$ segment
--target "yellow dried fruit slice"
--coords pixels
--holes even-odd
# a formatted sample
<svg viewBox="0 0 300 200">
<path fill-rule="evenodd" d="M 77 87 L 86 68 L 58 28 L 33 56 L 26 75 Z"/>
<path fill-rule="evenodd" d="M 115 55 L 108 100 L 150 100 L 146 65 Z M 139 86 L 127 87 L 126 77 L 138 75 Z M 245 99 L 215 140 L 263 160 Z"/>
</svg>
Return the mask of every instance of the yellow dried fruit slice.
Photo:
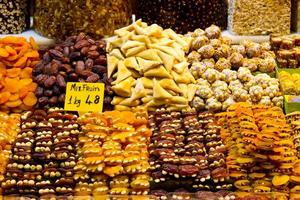
<svg viewBox="0 0 300 200">
<path fill-rule="evenodd" d="M 274 176 L 272 180 L 272 184 L 275 186 L 279 186 L 287 184 L 289 182 L 290 178 L 288 175 L 284 175 L 280 176 Z"/>
<path fill-rule="evenodd" d="M 265 177 L 267 175 L 264 173 L 250 173 L 249 176 L 251 179 L 260 179 Z"/>
<path fill-rule="evenodd" d="M 290 181 L 294 183 L 299 184 L 300 182 L 300 176 L 297 176 L 294 175 L 290 176 Z"/>
<path fill-rule="evenodd" d="M 254 192 L 256 193 L 265 192 L 270 192 L 271 190 L 271 188 L 270 187 L 262 186 L 258 186 L 254 188 Z"/>
</svg>

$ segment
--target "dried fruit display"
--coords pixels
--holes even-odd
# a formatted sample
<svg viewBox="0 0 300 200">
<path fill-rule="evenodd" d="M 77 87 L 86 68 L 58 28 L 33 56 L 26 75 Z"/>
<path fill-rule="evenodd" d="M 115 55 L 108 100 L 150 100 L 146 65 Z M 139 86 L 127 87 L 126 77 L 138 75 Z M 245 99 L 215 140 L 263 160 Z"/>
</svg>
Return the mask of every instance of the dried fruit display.
<svg viewBox="0 0 300 200">
<path fill-rule="evenodd" d="M 151 193 L 149 193 L 157 198 L 155 199 L 162 200 L 170 199 L 175 200 L 184 200 L 197 199 L 206 200 L 219 199 L 232 200 L 236 199 L 236 195 L 232 192 L 224 190 L 216 191 L 218 192 L 204 191 L 199 191 L 195 193 L 191 193 L 187 190 L 183 189 L 177 189 L 174 191 L 170 193 L 164 190 L 160 189 L 158 190 L 151 190 Z"/>
<path fill-rule="evenodd" d="M 229 16 L 228 23 L 229 29 L 233 32 L 237 34 L 244 35 L 256 35 L 279 34 L 284 35 L 284 34 L 290 34 L 291 15 L 291 1 L 281 0 L 277 1 L 269 0 L 256 0 L 252 1 L 244 0 L 231 0 L 229 6 Z"/>
<path fill-rule="evenodd" d="M 108 78 L 107 73 L 107 69 L 106 50 L 105 52 L 106 44 L 104 40 L 95 40 L 81 32 L 79 35 L 67 38 L 64 42 L 57 44 L 53 47 L 45 50 L 42 56 L 42 60 L 37 64 L 32 73 L 34 78 L 33 79 L 38 85 L 35 93 L 38 98 L 38 102 L 37 107 L 42 108 L 48 108 L 54 106 L 64 106 L 66 86 L 67 82 L 90 82 L 94 83 L 99 82 L 105 83 L 105 89 L 104 110 L 109 110 L 111 107 L 110 103 L 111 101 L 113 92 L 110 85 L 111 79 Z"/>
<path fill-rule="evenodd" d="M 281 91 L 282 89 L 283 94 L 290 95 L 299 95 L 300 93 L 300 74 L 296 73 L 290 73 L 286 71 L 281 71 L 278 73 L 278 77 L 280 81 Z"/>
<path fill-rule="evenodd" d="M 192 99 L 195 92 L 195 80 L 188 68 L 189 64 L 185 57 L 185 53 L 188 52 L 191 40 L 180 35 L 169 29 L 164 30 L 156 24 L 149 26 L 140 20 L 127 27 L 114 31 L 117 37 L 108 44 L 108 77 L 114 79 L 112 88 L 116 95 L 112 102 L 116 110 L 126 110 L 141 105 L 146 106 L 150 111 L 162 105 L 166 105 L 171 110 L 180 110 L 189 108 L 188 102 Z"/>
<path fill-rule="evenodd" d="M 19 130 L 20 116 L 19 114 L 13 114 L 9 115 L 5 113 L 1 112 L 0 113 L 0 185 L 2 184 L 1 183 L 4 179 L 6 166 L 8 162 L 10 154 L 11 154 L 11 147 L 16 137 Z M 2 190 L 0 188 L 0 199 L 2 194 Z"/>
<path fill-rule="evenodd" d="M 73 195 L 74 191 L 75 181 L 73 177 L 74 169 L 77 160 L 76 153 L 76 145 L 80 128 L 76 121 L 78 116 L 72 114 L 66 113 L 60 108 L 50 108 L 48 111 L 40 110 L 29 111 L 22 114 L 21 119 L 20 131 L 12 147 L 12 155 L 10 156 L 9 163 L 6 168 L 6 174 L 1 186 L 5 195 L 14 197 L 19 196 L 26 197 L 32 199 L 48 199 L 57 196 L 63 196 L 66 198 Z"/>
<path fill-rule="evenodd" d="M 112 35 L 114 30 L 120 28 L 129 24 L 132 16 L 131 0 L 109 0 L 103 1 L 99 0 L 79 1 L 80 0 L 72 1 L 48 0 L 35 0 L 34 27 L 37 32 L 49 38 L 64 39 L 69 36 L 83 32 L 88 34 L 98 39 L 103 37 L 101 35 Z M 52 20 L 48 20 L 50 16 Z"/>
<path fill-rule="evenodd" d="M 185 35 L 187 37 L 192 38 L 192 43 L 190 51 L 187 57 L 190 64 L 194 64 L 196 66 L 193 68 L 203 68 L 202 65 L 208 65 L 213 68 L 219 71 L 223 71 L 225 69 L 232 69 L 237 70 L 241 67 L 247 68 L 252 72 L 260 72 L 267 73 L 274 72 L 276 67 L 275 54 L 269 49 L 271 49 L 270 45 L 266 43 L 260 44 L 250 41 L 244 41 L 238 45 L 232 45 L 230 40 L 222 35 L 220 28 L 214 25 L 213 25 L 203 30 L 197 28 L 194 32 L 190 32 Z"/>
<path fill-rule="evenodd" d="M 179 188 L 183 188 L 191 192 L 205 190 L 226 190 L 231 188 L 231 184 L 227 182 L 228 174 L 226 169 L 225 156 L 226 149 L 221 140 L 219 132 L 220 128 L 216 123 L 214 114 L 210 112 L 206 112 L 198 113 L 194 111 L 179 112 L 175 111 L 169 111 L 164 108 L 161 108 L 149 114 L 149 121 L 152 132 L 151 143 L 149 146 L 151 173 L 152 183 L 153 181 L 152 190 L 164 189 L 170 192 Z"/>
<path fill-rule="evenodd" d="M 293 136 L 295 148 L 297 149 L 297 155 L 299 159 L 300 157 L 300 138 L 298 137 L 300 132 L 300 112 L 294 112 L 286 115 L 287 122 L 290 124 L 293 130 L 294 134 Z"/>
<path fill-rule="evenodd" d="M 279 67 L 282 68 L 299 68 L 300 64 L 300 36 L 294 35 L 296 36 L 289 36 L 271 37 L 270 40 L 271 49 L 276 53 L 277 62 Z"/>
<path fill-rule="evenodd" d="M 0 39 L 0 110 L 7 112 L 21 112 L 25 110 L 29 110 L 31 108 L 37 103 L 37 99 L 34 93 L 38 85 L 32 81 L 32 68 L 39 62 L 39 58 L 38 47 L 33 38 L 31 38 L 28 42 L 25 38 L 21 37 L 8 36 Z"/>
<path fill-rule="evenodd" d="M 97 196 L 109 194 L 114 195 L 147 195 L 150 187 L 148 170 L 149 168 L 148 157 L 148 151 L 147 149 L 151 134 L 151 130 L 147 126 L 147 115 L 145 110 L 141 109 L 137 109 L 134 113 L 129 111 L 109 111 L 102 113 L 90 113 L 80 117 L 79 121 L 82 125 L 83 132 L 79 137 L 78 151 L 79 155 L 78 163 L 74 169 L 75 173 L 74 177 L 77 182 L 75 190 L 77 196 Z"/>
<path fill-rule="evenodd" d="M 18 34 L 24 31 L 30 26 L 30 17 L 28 7 L 28 1 L 26 0 L 16 0 L 12 1 L 1 1 L 0 4 L 0 8 L 1 18 L 0 25 L 1 29 L 0 30 L 0 34 Z"/>
<path fill-rule="evenodd" d="M 144 0 L 136 1 L 137 7 L 136 14 L 138 18 L 142 18 L 144 21 L 148 23 L 161 25 L 164 28 L 170 28 L 174 30 L 179 33 L 184 33 L 195 30 L 197 28 L 205 28 L 211 25 L 211 24 L 215 24 L 225 29 L 227 28 L 227 14 L 228 4 L 227 0 L 182 0 L 170 1 L 150 0 L 152 1 Z"/>
<path fill-rule="evenodd" d="M 293 133 L 291 128 L 285 119 L 285 116 L 280 108 L 276 107 L 261 105 L 251 105 L 247 103 L 239 103 L 228 108 L 227 112 L 216 115 L 218 119 L 218 124 L 222 127 L 221 132 L 221 136 L 226 146 L 229 151 L 226 159 L 230 177 L 234 182 L 235 188 L 241 192 L 273 192 L 277 195 L 285 196 L 285 199 L 298 199 L 300 194 L 298 190 L 300 181 L 298 181 L 299 173 L 299 161 L 296 154 L 297 153 L 292 138 Z"/>
</svg>

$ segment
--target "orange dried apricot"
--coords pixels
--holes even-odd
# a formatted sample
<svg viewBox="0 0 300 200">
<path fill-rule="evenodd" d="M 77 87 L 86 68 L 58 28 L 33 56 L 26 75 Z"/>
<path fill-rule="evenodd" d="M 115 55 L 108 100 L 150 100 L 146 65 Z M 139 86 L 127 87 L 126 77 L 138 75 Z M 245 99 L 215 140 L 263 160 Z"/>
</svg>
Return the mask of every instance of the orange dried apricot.
<svg viewBox="0 0 300 200">
<path fill-rule="evenodd" d="M 38 58 L 39 57 L 39 53 L 36 51 L 29 51 L 31 52 L 27 52 L 24 56 L 28 58 Z"/>
<path fill-rule="evenodd" d="M 9 54 L 4 48 L 0 48 L 0 57 L 5 57 L 5 58 L 9 56 Z"/>
<path fill-rule="evenodd" d="M 38 50 L 38 46 L 34 39 L 31 37 L 30 36 L 29 41 L 31 45 L 34 50 Z"/>
<path fill-rule="evenodd" d="M 18 101 L 9 101 L 5 103 L 5 107 L 6 106 L 10 108 L 12 108 L 20 106 L 22 103 L 22 101 L 20 100 L 16 100 Z"/>
<path fill-rule="evenodd" d="M 34 93 L 33 92 L 29 92 L 23 100 L 23 103 L 27 106 L 33 106 L 37 103 L 37 99 Z"/>
<path fill-rule="evenodd" d="M 39 62 L 39 58 L 38 47 L 33 38 L 30 38 L 28 42 L 24 37 L 9 36 L 0 39 L 0 103 L 1 107 L 0 110 L 7 111 L 19 112 L 23 110 L 27 110 L 31 108 L 35 104 L 36 100 L 34 93 L 38 85 L 32 81 L 32 71 L 34 66 Z"/>
<path fill-rule="evenodd" d="M 22 57 L 18 59 L 18 60 L 14 65 L 14 67 L 19 67 L 24 68 L 26 64 L 26 62 L 28 58 L 25 56 Z"/>
<path fill-rule="evenodd" d="M 32 76 L 32 71 L 33 69 L 29 67 L 26 67 L 22 69 L 20 74 L 20 78 L 24 79 L 27 78 L 31 78 Z"/>
<path fill-rule="evenodd" d="M 6 103 L 9 99 L 11 95 L 11 93 L 9 92 L 4 92 L 0 94 L 0 104 L 2 104 Z"/>
<path fill-rule="evenodd" d="M 3 88 L 7 91 L 12 92 L 10 93 L 14 93 L 18 92 L 20 84 L 19 86 L 19 82 L 18 79 L 9 78 L 5 78 L 5 88 Z"/>
<path fill-rule="evenodd" d="M 16 94 L 12 94 L 9 98 L 9 101 L 17 101 L 19 98 L 19 94 L 18 93 L 14 93 Z"/>
<path fill-rule="evenodd" d="M 13 55 L 17 55 L 17 53 L 15 49 L 8 45 L 7 46 L 6 44 L 5 49 L 9 54 Z"/>
<path fill-rule="evenodd" d="M 7 71 L 6 75 L 11 78 L 13 78 L 18 77 L 21 71 L 21 69 L 19 68 L 13 68 L 11 69 L 7 69 Z"/>
</svg>

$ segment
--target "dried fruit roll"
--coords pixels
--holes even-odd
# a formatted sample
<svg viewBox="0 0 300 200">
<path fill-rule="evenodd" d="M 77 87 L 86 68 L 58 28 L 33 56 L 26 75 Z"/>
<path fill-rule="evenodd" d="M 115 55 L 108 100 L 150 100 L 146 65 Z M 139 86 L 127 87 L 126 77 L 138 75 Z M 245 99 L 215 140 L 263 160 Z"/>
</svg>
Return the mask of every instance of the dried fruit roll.
<svg viewBox="0 0 300 200">
<path fill-rule="evenodd" d="M 217 190 L 230 188 L 230 184 L 226 182 L 228 175 L 226 167 L 224 151 L 226 150 L 221 140 L 218 126 L 214 125 L 215 121 L 214 114 L 207 112 L 198 114 L 196 111 L 171 112 L 164 108 L 160 108 L 154 112 L 150 113 L 149 118 L 150 126 L 153 132 L 151 139 L 151 143 L 149 147 L 151 172 L 151 176 L 153 181 L 153 189 L 164 188 L 167 190 L 174 190 L 182 187 L 190 191 L 209 190 Z"/>
<path fill-rule="evenodd" d="M 79 160 L 75 169 L 75 173 L 74 178 L 78 181 L 75 190 L 77 195 L 91 195 L 95 196 L 108 194 L 115 195 L 147 195 L 150 187 L 148 171 L 149 167 L 148 160 L 148 152 L 147 148 L 151 135 L 151 131 L 147 126 L 147 116 L 145 111 L 140 109 L 133 112 L 125 111 L 121 112 L 117 111 L 113 111 L 101 113 L 90 113 L 82 116 L 79 120 L 83 128 L 83 132 L 79 137 L 79 143 L 78 148 L 79 156 Z"/>
<path fill-rule="evenodd" d="M 28 41 L 22 37 L 9 36 L 0 39 L 0 75 L 1 79 L 0 88 L 0 110 L 7 112 L 11 111 L 14 112 L 21 112 L 25 110 L 29 110 L 31 108 L 37 103 L 37 99 L 34 93 L 38 85 L 32 81 L 32 68 L 38 63 L 39 59 L 39 54 L 37 50 L 37 46 L 33 38 Z"/>
<path fill-rule="evenodd" d="M 48 108 L 54 106 L 62 107 L 64 105 L 66 86 L 67 82 L 86 82 L 95 83 L 100 82 L 105 83 L 105 89 L 104 110 L 110 110 L 111 108 L 110 102 L 112 98 L 113 92 L 110 85 L 111 79 L 108 78 L 107 73 L 107 69 L 106 50 L 105 52 L 106 44 L 104 40 L 95 40 L 81 32 L 80 35 L 68 37 L 64 42 L 56 44 L 53 48 L 46 49 L 42 56 L 42 60 L 37 64 L 32 73 L 34 82 L 38 84 L 38 86 L 35 93 L 38 98 L 38 102 L 37 107 L 41 108 L 45 107 Z"/>
</svg>

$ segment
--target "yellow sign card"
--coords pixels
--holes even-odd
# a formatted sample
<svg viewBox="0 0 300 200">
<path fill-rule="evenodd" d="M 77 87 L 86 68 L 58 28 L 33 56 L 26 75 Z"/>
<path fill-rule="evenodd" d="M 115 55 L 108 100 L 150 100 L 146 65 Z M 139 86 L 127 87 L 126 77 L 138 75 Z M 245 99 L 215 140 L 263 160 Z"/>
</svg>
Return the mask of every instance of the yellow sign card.
<svg viewBox="0 0 300 200">
<path fill-rule="evenodd" d="M 65 101 L 64 108 L 67 111 L 90 112 L 88 111 L 98 112 L 102 112 L 103 107 L 104 95 L 105 86 L 104 83 L 92 83 L 72 82 L 68 82 L 67 84 Z"/>
</svg>

